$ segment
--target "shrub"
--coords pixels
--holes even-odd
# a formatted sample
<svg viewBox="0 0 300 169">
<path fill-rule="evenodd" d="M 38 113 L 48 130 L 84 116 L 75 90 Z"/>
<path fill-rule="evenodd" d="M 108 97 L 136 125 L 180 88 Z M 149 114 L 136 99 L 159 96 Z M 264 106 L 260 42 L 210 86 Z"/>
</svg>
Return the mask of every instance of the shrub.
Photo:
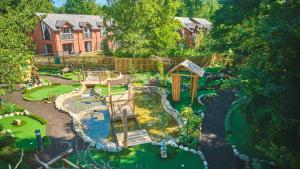
<svg viewBox="0 0 300 169">
<path fill-rule="evenodd" d="M 27 116 L 29 117 L 40 122 L 43 126 L 44 125 L 48 124 L 48 121 L 43 118 L 33 114 L 31 114 Z"/>
<path fill-rule="evenodd" d="M 25 109 L 15 104 L 7 102 L 6 102 L 1 105 L 0 106 L 0 115 L 9 114 L 9 113 L 18 112 L 23 112 L 24 110 Z"/>
<path fill-rule="evenodd" d="M 178 138 L 179 138 L 179 143 L 183 145 L 189 147 L 187 148 L 197 149 L 199 144 L 200 144 L 200 143 L 199 139 L 193 136 L 188 136 L 183 133 L 182 132 Z"/>
</svg>

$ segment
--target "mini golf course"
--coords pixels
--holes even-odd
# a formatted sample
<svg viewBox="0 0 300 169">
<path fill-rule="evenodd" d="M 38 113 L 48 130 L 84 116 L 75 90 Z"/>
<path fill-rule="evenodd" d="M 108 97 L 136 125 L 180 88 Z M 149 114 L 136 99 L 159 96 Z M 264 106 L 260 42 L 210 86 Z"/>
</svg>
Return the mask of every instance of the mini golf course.
<svg viewBox="0 0 300 169">
<path fill-rule="evenodd" d="M 160 146 L 156 146 L 149 144 L 143 144 L 137 146 L 129 147 L 129 148 L 118 153 L 112 153 L 96 151 L 91 151 L 90 153 L 91 157 L 99 163 L 104 162 L 108 162 L 109 160 L 109 165 L 116 168 L 125 169 L 143 168 L 144 169 L 184 169 L 182 168 L 191 169 L 204 169 L 203 163 L 201 159 L 198 155 L 187 152 L 178 148 L 168 147 L 167 152 L 168 156 L 165 160 L 160 157 Z M 90 164 L 93 164 L 93 160 L 90 157 L 88 153 L 81 152 L 79 156 L 78 155 L 74 155 L 69 158 L 71 161 L 76 162 L 77 158 L 83 159 L 79 162 L 83 167 L 86 161 Z M 85 166 L 85 168 L 91 169 L 93 166 Z"/>
<path fill-rule="evenodd" d="M 45 136 L 46 125 L 43 125 L 39 122 L 38 121 L 26 116 L 15 116 L 11 117 L 8 117 L 0 120 L 0 123 L 3 125 L 4 129 L 5 130 L 10 129 L 15 136 L 16 138 L 16 142 L 15 140 L 16 147 L 21 148 L 19 149 L 24 149 L 24 151 L 31 151 L 36 149 L 36 143 L 34 131 L 37 129 L 39 129 L 41 131 L 42 135 L 42 137 Z M 18 119 L 21 120 L 21 124 L 20 126 L 16 126 L 12 124 L 14 119 Z"/>
<path fill-rule="evenodd" d="M 23 96 L 24 99 L 30 101 L 42 101 L 50 97 L 51 96 L 56 96 L 71 92 L 72 91 L 76 88 L 78 88 L 81 86 L 78 84 L 75 84 L 71 85 L 53 85 L 37 87 L 30 90 L 26 92 Z"/>
</svg>

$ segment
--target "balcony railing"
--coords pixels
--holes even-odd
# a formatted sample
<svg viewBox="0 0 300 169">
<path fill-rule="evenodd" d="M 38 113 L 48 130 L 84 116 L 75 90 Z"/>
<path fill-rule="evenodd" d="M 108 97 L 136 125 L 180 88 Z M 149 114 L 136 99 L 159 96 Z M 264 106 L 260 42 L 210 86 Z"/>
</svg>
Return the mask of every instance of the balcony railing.
<svg viewBox="0 0 300 169">
<path fill-rule="evenodd" d="M 84 39 L 91 39 L 92 38 L 92 34 L 89 32 L 84 32 Z"/>
<path fill-rule="evenodd" d="M 71 33 L 61 33 L 60 35 L 60 39 L 63 40 L 73 40 L 73 34 Z"/>
</svg>

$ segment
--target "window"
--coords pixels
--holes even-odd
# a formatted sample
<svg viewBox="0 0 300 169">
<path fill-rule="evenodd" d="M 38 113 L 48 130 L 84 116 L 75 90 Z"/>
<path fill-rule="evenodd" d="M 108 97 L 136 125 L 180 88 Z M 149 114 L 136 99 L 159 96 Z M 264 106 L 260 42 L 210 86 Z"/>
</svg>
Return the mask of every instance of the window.
<svg viewBox="0 0 300 169">
<path fill-rule="evenodd" d="M 62 28 L 62 33 L 72 33 L 72 28 L 66 27 L 67 28 Z"/>
<path fill-rule="evenodd" d="M 69 54 L 73 54 L 74 52 L 74 50 L 73 43 L 66 43 L 68 44 L 64 44 L 62 45 L 64 53 Z"/>
<path fill-rule="evenodd" d="M 86 43 L 85 41 L 85 51 L 87 52 L 91 52 L 92 50 L 92 45 L 91 41 L 87 41 Z"/>
<path fill-rule="evenodd" d="M 89 27 L 85 27 L 84 30 L 84 32 L 89 33 L 90 32 L 90 28 Z"/>
<path fill-rule="evenodd" d="M 49 27 L 43 22 L 41 22 L 42 34 L 44 40 L 51 40 L 51 36 Z"/>
<path fill-rule="evenodd" d="M 44 47 L 44 51 L 46 55 L 50 55 L 53 54 L 53 48 L 51 44 L 45 44 Z"/>
</svg>

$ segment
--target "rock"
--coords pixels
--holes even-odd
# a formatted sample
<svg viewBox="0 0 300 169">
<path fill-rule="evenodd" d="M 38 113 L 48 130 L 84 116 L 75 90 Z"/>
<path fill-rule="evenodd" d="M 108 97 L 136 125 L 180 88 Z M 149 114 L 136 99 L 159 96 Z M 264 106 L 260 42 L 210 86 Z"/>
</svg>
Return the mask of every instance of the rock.
<svg viewBox="0 0 300 169">
<path fill-rule="evenodd" d="M 14 119 L 13 121 L 13 125 L 20 126 L 21 124 L 21 120 L 19 119 Z"/>
<path fill-rule="evenodd" d="M 204 166 L 208 166 L 208 162 L 207 161 L 203 161 Z"/>
<path fill-rule="evenodd" d="M 199 156 L 203 155 L 202 151 L 197 151 L 197 153 Z"/>
<path fill-rule="evenodd" d="M 188 147 L 184 147 L 183 150 L 185 151 L 189 151 L 189 148 Z"/>
<path fill-rule="evenodd" d="M 237 149 L 233 149 L 234 154 L 237 156 L 239 155 L 239 151 Z"/>
<path fill-rule="evenodd" d="M 4 118 L 9 117 L 9 114 L 4 114 L 3 116 Z"/>
<path fill-rule="evenodd" d="M 197 152 L 196 150 L 192 149 L 190 149 L 190 152 L 194 154 L 198 153 Z"/>
<path fill-rule="evenodd" d="M 275 162 L 271 162 L 268 164 L 275 166 L 276 165 Z"/>
<path fill-rule="evenodd" d="M 0 119 L 4 118 L 2 117 L 4 116 L 0 115 Z"/>
<path fill-rule="evenodd" d="M 29 113 L 26 109 L 24 112 L 25 115 L 29 115 Z"/>
<path fill-rule="evenodd" d="M 14 113 L 10 113 L 9 116 L 9 117 L 13 117 L 14 115 Z"/>
<path fill-rule="evenodd" d="M 244 154 L 240 154 L 238 157 L 242 160 L 248 162 L 250 161 L 250 158 L 246 155 Z"/>
<path fill-rule="evenodd" d="M 200 155 L 200 158 L 204 161 L 205 160 L 205 156 L 203 155 L 204 154 Z"/>
<path fill-rule="evenodd" d="M 185 148 L 181 145 L 178 147 L 181 149 Z"/>
</svg>

